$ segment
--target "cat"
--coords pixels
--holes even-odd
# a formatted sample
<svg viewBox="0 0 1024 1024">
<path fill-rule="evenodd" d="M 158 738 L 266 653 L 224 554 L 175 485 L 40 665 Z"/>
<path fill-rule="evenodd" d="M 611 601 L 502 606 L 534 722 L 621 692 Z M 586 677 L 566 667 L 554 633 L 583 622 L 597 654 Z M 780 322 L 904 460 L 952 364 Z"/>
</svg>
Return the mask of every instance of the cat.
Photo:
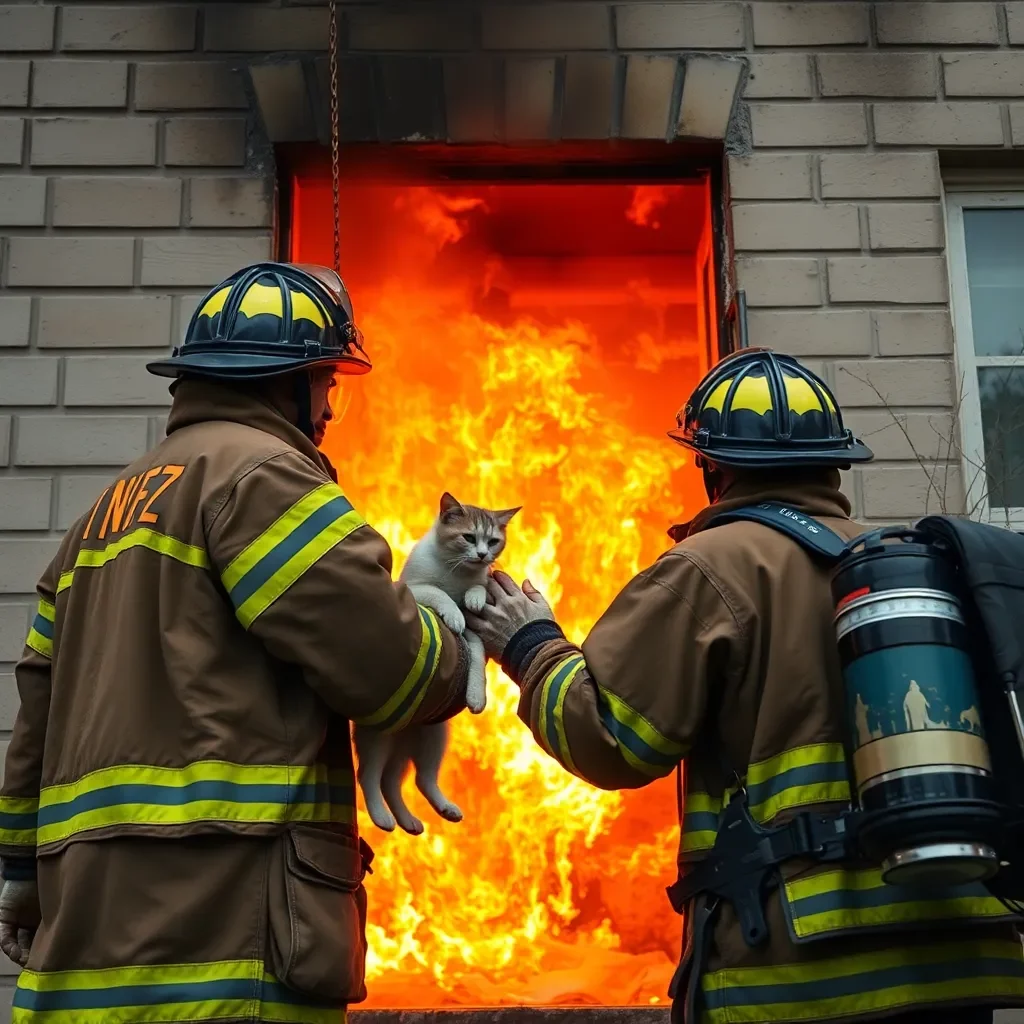
<svg viewBox="0 0 1024 1024">
<path fill-rule="evenodd" d="M 419 604 L 432 609 L 449 629 L 465 638 L 470 657 L 466 702 L 471 712 L 478 714 L 486 707 L 485 655 L 482 641 L 468 630 L 460 604 L 473 613 L 481 611 L 486 603 L 490 567 L 506 546 L 506 527 L 521 507 L 494 511 L 463 504 L 446 491 L 441 497 L 439 514 L 429 532 L 414 546 L 400 576 Z M 411 727 L 398 734 L 384 734 L 365 727 L 355 727 L 354 735 L 358 758 L 358 778 L 371 819 L 381 830 L 392 831 L 397 823 L 408 833 L 418 835 L 425 829 L 421 821 L 409 811 L 402 797 L 401 786 L 410 763 L 414 766 L 416 786 L 441 817 L 453 822 L 462 821 L 462 811 L 442 793 L 438 783 L 439 770 L 448 743 L 449 725 L 445 723 Z"/>
</svg>

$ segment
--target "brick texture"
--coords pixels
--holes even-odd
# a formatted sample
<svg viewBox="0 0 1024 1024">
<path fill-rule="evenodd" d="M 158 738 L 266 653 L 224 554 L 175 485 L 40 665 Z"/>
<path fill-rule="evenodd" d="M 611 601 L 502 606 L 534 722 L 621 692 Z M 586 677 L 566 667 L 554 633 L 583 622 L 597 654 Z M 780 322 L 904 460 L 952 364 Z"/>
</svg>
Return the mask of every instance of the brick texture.
<svg viewBox="0 0 1024 1024">
<path fill-rule="evenodd" d="M 871 249 L 942 249 L 944 238 L 941 206 L 934 204 L 921 203 L 909 204 L 890 204 L 871 205 L 868 209 L 869 237 Z"/>
<path fill-rule="evenodd" d="M 872 342 L 872 326 L 870 313 L 866 310 L 837 310 L 806 311 L 804 312 L 771 311 L 756 311 L 748 315 L 748 326 L 752 345 L 772 348 L 801 358 L 845 355 L 867 356 L 871 354 Z"/>
<path fill-rule="evenodd" d="M 57 404 L 58 373 L 59 360 L 51 357 L 14 356 L 0 358 L 0 406 L 8 407 L 19 406 L 48 406 Z"/>
<path fill-rule="evenodd" d="M 906 53 L 895 54 L 861 53 L 821 54 L 817 60 L 822 96 L 829 97 L 868 96 L 877 97 L 932 97 L 936 95 L 938 84 L 937 62 L 934 55 Z"/>
<path fill-rule="evenodd" d="M 632 3 L 616 7 L 617 42 L 622 49 L 722 49 L 739 48 L 744 45 L 744 11 L 740 3 L 721 2 L 717 3 L 658 4 Z"/>
<path fill-rule="evenodd" d="M 71 4 L 63 7 L 62 44 L 64 51 L 173 51 L 194 49 L 196 38 L 196 11 L 193 7 L 158 4 L 130 6 L 98 6 Z"/>
<path fill-rule="evenodd" d="M 953 342 L 949 313 L 944 310 L 879 310 L 874 313 L 879 354 L 885 356 L 945 355 L 952 352 Z"/>
<path fill-rule="evenodd" d="M 954 2 L 944 1 L 908 3 L 894 2 L 875 3 L 875 9 L 878 39 L 881 44 L 951 44 L 956 45 L 979 44 L 997 44 L 999 34 L 997 8 L 995 3 Z"/>
<path fill-rule="evenodd" d="M 798 46 L 862 44 L 868 42 L 869 28 L 867 4 L 846 0 L 842 3 L 811 3 L 801 2 L 783 3 L 759 2 L 751 5 L 753 17 L 754 41 L 756 46 Z"/>
<path fill-rule="evenodd" d="M 261 178 L 241 178 L 223 177 L 197 178 L 190 180 L 189 224 L 194 227 L 229 227 L 246 228 L 269 227 L 271 223 L 273 194 L 269 182 Z"/>
<path fill-rule="evenodd" d="M 53 45 L 56 10 L 51 6 L 20 4 L 0 5 L 0 52 L 21 51 L 49 51 Z"/>
<path fill-rule="evenodd" d="M 41 348 L 108 348 L 112 347 L 163 348 L 169 347 L 172 305 L 170 296 L 149 295 L 83 296 L 44 296 L 39 301 L 38 343 Z"/>
<path fill-rule="evenodd" d="M 0 106 L 7 107 L 22 107 L 28 103 L 31 62 L 26 60 L 14 60 L 0 59 Z"/>
<path fill-rule="evenodd" d="M 995 106 L 964 103 L 881 103 L 874 106 L 875 139 L 880 145 L 983 146 L 1003 144 L 1003 131 L 999 108 Z"/>
<path fill-rule="evenodd" d="M 812 69 L 814 59 L 806 53 L 767 53 L 750 55 L 750 70 L 744 91 L 745 96 L 752 99 L 799 98 L 808 98 L 814 95 L 814 85 Z"/>
<path fill-rule="evenodd" d="M 67 358 L 64 388 L 64 404 L 69 407 L 80 406 L 156 406 L 169 405 L 168 380 L 151 375 L 145 370 L 146 357 L 126 356 L 76 356 Z"/>
<path fill-rule="evenodd" d="M 147 118 L 125 118 L 58 117 L 37 119 L 33 124 L 31 163 L 35 166 L 84 166 L 153 165 L 156 161 L 156 120 Z"/>
<path fill-rule="evenodd" d="M 180 223 L 182 183 L 179 179 L 151 177 L 126 178 L 122 177 L 76 177 L 56 178 L 53 184 L 53 224 L 60 227 L 174 227 Z"/>
<path fill-rule="evenodd" d="M 756 154 L 745 157 L 733 157 L 728 160 L 731 195 L 736 199 L 791 199 L 810 198 L 813 193 L 811 159 L 805 154 Z"/>
<path fill-rule="evenodd" d="M 72 60 L 35 61 L 32 82 L 32 104 L 36 107 L 124 108 L 127 102 L 128 66 L 126 61 Z"/>
<path fill-rule="evenodd" d="M 226 166 L 233 167 L 242 166 L 245 161 L 245 120 L 241 118 L 225 118 L 203 117 L 199 118 L 174 118 L 167 123 L 165 133 L 165 158 L 168 166 Z"/>
<path fill-rule="evenodd" d="M 633 56 L 628 59 L 623 106 L 621 133 L 624 138 L 665 138 L 668 128 L 669 103 L 678 63 L 674 58 Z"/>
<path fill-rule="evenodd" d="M 510 140 L 533 140 L 546 139 L 551 137 L 555 94 L 555 60 L 548 58 L 533 59 L 513 59 L 506 63 L 505 125 L 506 137 Z"/>
<path fill-rule="evenodd" d="M 850 198 L 894 198 L 931 197 L 940 195 L 940 184 L 938 162 L 936 153 L 907 153 L 882 152 L 878 153 L 824 153 L 820 159 L 822 196 L 827 199 Z"/>
<path fill-rule="evenodd" d="M 863 105 L 850 103 L 812 104 L 795 104 L 753 103 L 752 110 L 754 144 L 760 147 L 863 146 L 868 140 L 866 115 Z"/>
<path fill-rule="evenodd" d="M 262 236 L 238 237 L 184 235 L 148 238 L 143 241 L 142 262 L 142 285 L 194 286 L 221 280 L 240 267 L 268 257 L 268 240 Z"/>
<path fill-rule="evenodd" d="M 836 302 L 886 302 L 911 304 L 940 303 L 948 301 L 947 282 L 944 260 L 940 257 L 922 256 L 903 257 L 837 258 L 828 260 L 829 298 Z"/>
<path fill-rule="evenodd" d="M 579 2 L 536 4 L 504 4 L 484 5 L 481 11 L 483 44 L 485 49 L 506 50 L 518 50 L 607 49 L 610 43 L 610 12 L 608 7 L 599 3 Z"/>
<path fill-rule="evenodd" d="M 45 221 L 45 207 L 46 181 L 42 178 L 17 175 L 0 177 L 0 226 L 30 226 L 43 225 Z"/>
<path fill-rule="evenodd" d="M 821 304 L 822 296 L 821 267 L 816 259 L 777 258 L 742 258 L 737 261 L 737 273 L 739 286 L 745 290 L 748 304 L 753 307 L 816 306 Z"/>
<path fill-rule="evenodd" d="M 48 529 L 50 521 L 50 510 L 53 481 L 48 477 L 0 477 L 0 531 L 32 531 Z M 3 655 L 4 641 L 0 636 L 0 659 Z"/>
<path fill-rule="evenodd" d="M 17 165 L 22 163 L 24 146 L 25 122 L 20 118 L 10 118 L 0 117 L 0 165 Z"/>
<path fill-rule="evenodd" d="M 272 52 L 292 50 L 327 50 L 328 35 L 325 15 L 321 9 L 296 7 L 278 8 L 267 8 L 246 4 L 211 4 L 206 11 L 204 47 L 209 52 L 221 51 Z"/>
<path fill-rule="evenodd" d="M 18 594 L 34 588 L 34 581 L 38 580 L 46 566 L 57 553 L 59 541 L 55 539 L 0 539 L 0 594 Z M 32 585 L 26 587 L 26 581 L 33 581 Z"/>
<path fill-rule="evenodd" d="M 122 467 L 146 451 L 148 420 L 143 416 L 78 415 L 65 417 L 27 415 L 19 417 L 19 427 L 13 462 L 20 466 L 99 466 Z"/>
<path fill-rule="evenodd" d="M 474 42 L 474 24 L 473 11 L 468 5 L 459 7 L 448 4 L 431 3 L 417 7 L 376 9 L 372 7 L 352 7 L 347 14 L 349 47 L 356 50 L 386 51 L 399 50 L 469 50 Z"/>
<path fill-rule="evenodd" d="M 89 474 L 85 475 L 73 474 L 65 474 L 60 477 L 58 491 L 56 521 L 55 525 L 58 530 L 66 530 L 93 505 L 103 490 L 110 482 L 110 475 Z"/>
<path fill-rule="evenodd" d="M 21 656 L 29 626 L 29 618 L 34 610 L 30 603 L 0 604 L 0 661 L 9 662 L 17 661 Z"/>
<path fill-rule="evenodd" d="M 76 287 L 128 286 L 132 284 L 134 243 L 131 238 L 113 237 L 98 237 L 47 236 L 43 237 L 15 237 L 9 240 L 8 284 L 19 286 L 52 287 L 56 282 Z"/>
<path fill-rule="evenodd" d="M 0 296 L 0 348 L 6 347 L 10 348 L 28 346 L 31 328 L 32 299 L 28 296 Z"/>
<path fill-rule="evenodd" d="M 229 63 L 216 61 L 176 61 L 139 64 L 136 71 L 135 96 L 135 109 L 142 111 L 167 110 L 201 110 L 219 108 L 245 108 L 247 104 L 242 77 Z"/>
<path fill-rule="evenodd" d="M 771 203 L 767 204 L 747 204 L 736 206 L 733 212 L 734 235 L 737 247 L 746 251 L 860 249 L 859 209 L 851 204 Z"/>
</svg>

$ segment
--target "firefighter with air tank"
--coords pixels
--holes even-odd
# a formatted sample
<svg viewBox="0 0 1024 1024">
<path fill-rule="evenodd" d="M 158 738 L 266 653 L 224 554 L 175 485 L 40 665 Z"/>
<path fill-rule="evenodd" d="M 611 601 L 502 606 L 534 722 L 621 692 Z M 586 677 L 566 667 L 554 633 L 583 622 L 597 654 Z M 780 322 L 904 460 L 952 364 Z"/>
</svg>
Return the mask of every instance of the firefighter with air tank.
<svg viewBox="0 0 1024 1024">
<path fill-rule="evenodd" d="M 993 1007 L 1024 1006 L 1024 957 L 1012 901 L 996 898 L 984 884 L 1000 866 L 993 847 L 1002 816 L 980 720 L 951 562 L 913 530 L 865 535 L 840 487 L 840 470 L 873 457 L 845 426 L 828 385 L 793 358 L 748 348 L 721 361 L 694 390 L 670 436 L 694 453 L 711 505 L 671 534 L 677 544 L 625 586 L 579 648 L 565 638 L 541 593 L 500 573 L 491 581 L 489 605 L 466 621 L 522 691 L 519 713 L 541 746 L 568 771 L 603 789 L 638 788 L 686 764 L 685 807 L 673 904 L 686 918 L 683 954 L 672 989 L 675 1024 L 887 1020 L 910 1024 L 991 1024 Z"/>
</svg>

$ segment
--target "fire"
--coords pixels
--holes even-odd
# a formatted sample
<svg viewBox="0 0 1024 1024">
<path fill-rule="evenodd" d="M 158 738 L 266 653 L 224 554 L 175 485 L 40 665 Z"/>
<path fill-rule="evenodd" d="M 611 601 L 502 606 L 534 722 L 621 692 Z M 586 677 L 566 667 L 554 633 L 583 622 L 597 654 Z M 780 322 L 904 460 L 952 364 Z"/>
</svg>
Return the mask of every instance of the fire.
<svg viewBox="0 0 1024 1024">
<path fill-rule="evenodd" d="M 523 186 L 424 188 L 349 185 L 341 192 L 350 257 L 345 270 L 375 369 L 368 377 L 345 381 L 325 447 L 348 495 L 394 548 L 396 575 L 415 540 L 431 526 L 442 490 L 484 507 L 525 506 L 511 525 L 502 564 L 516 579 L 529 578 L 545 593 L 570 638 L 579 643 L 626 581 L 666 548 L 665 527 L 693 514 L 704 502 L 682 452 L 658 435 L 693 382 L 695 337 L 676 327 L 680 297 L 667 282 L 687 266 L 684 254 L 631 261 L 599 252 L 594 236 L 578 259 L 537 254 L 537 238 L 551 237 L 556 249 L 573 223 L 528 226 L 518 222 L 534 205 L 506 197 Z M 455 722 L 441 784 L 466 814 L 459 825 L 439 821 L 407 780 L 410 805 L 427 825 L 424 836 L 384 835 L 360 809 L 360 828 L 377 853 L 370 878 L 368 983 L 371 1007 L 569 1003 L 628 1004 L 663 1002 L 679 946 L 680 923 L 668 906 L 663 887 L 673 879 L 678 830 L 672 778 L 635 792 L 605 793 L 568 774 L 539 748 L 515 714 L 519 691 L 494 665 L 489 665 L 489 705 L 482 716 L 461 715 Z M 299 195 L 294 259 L 324 259 L 326 206 L 313 207 L 308 185 Z M 611 210 L 629 231 L 630 188 L 601 186 L 608 195 L 591 200 L 598 217 Z M 692 198 L 680 186 L 659 200 L 661 215 Z"/>
</svg>

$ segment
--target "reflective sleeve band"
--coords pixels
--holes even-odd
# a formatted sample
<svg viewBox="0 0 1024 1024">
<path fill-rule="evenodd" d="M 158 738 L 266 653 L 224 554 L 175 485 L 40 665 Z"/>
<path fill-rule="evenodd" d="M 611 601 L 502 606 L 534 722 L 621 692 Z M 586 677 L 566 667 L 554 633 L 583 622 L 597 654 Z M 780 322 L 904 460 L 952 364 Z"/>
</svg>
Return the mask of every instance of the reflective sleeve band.
<svg viewBox="0 0 1024 1024">
<path fill-rule="evenodd" d="M 39 803 L 38 799 L 8 796 L 0 796 L 0 845 L 10 848 L 24 848 L 34 854 L 37 841 L 37 815 Z"/>
<path fill-rule="evenodd" d="M 223 571 L 222 582 L 235 608 L 238 619 L 246 629 L 323 556 L 365 522 L 334 483 L 327 483 L 309 492 L 245 548 Z"/>
<path fill-rule="evenodd" d="M 545 677 L 540 688 L 538 720 L 538 732 L 544 748 L 569 771 L 578 774 L 567 740 L 564 718 L 564 702 L 572 682 L 585 664 L 582 654 L 574 653 L 558 661 Z"/>
<path fill-rule="evenodd" d="M 35 616 L 26 639 L 26 645 L 37 653 L 48 659 L 52 659 L 55 615 L 55 608 L 53 604 L 45 600 L 41 599 L 38 604 L 37 612 Z"/>
<path fill-rule="evenodd" d="M 607 689 L 599 686 L 598 691 L 599 710 L 602 721 L 617 743 L 621 756 L 634 769 L 653 778 L 663 777 L 671 772 L 686 753 L 686 748 L 671 741 L 661 733 L 645 718 L 622 699 Z"/>
<path fill-rule="evenodd" d="M 41 846 L 104 827 L 142 825 L 176 826 L 206 822 L 249 824 L 290 822 L 351 823 L 355 815 L 354 781 L 350 770 L 329 770 L 323 765 L 244 765 L 221 761 L 198 761 L 177 769 L 140 765 L 117 766 L 90 773 L 71 783 L 42 788 L 39 801 L 38 842 Z"/>
<path fill-rule="evenodd" d="M 385 733 L 399 730 L 407 725 L 424 699 L 439 664 L 441 651 L 441 634 L 435 613 L 422 606 L 418 606 L 421 630 L 420 646 L 412 666 L 401 685 L 376 712 L 356 720 L 357 724 L 369 726 Z"/>
</svg>

